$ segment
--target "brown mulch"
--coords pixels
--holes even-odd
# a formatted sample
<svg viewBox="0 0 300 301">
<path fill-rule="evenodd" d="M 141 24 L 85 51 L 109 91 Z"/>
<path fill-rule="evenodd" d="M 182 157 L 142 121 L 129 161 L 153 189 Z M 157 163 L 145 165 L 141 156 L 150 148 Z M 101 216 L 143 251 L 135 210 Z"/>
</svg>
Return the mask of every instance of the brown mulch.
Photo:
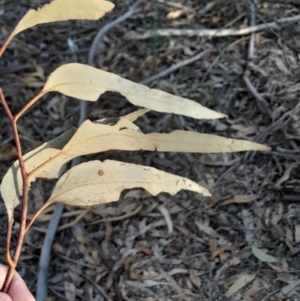
<svg viewBox="0 0 300 301">
<path fill-rule="evenodd" d="M 265 300 L 300 300 L 300 199 L 299 140 L 300 116 L 298 107 L 300 92 L 299 78 L 300 22 L 285 25 L 279 30 L 265 30 L 255 34 L 254 58 L 250 65 L 250 80 L 257 91 L 268 103 L 272 115 L 262 111 L 242 80 L 247 64 L 249 36 L 213 38 L 158 36 L 144 40 L 125 39 L 126 33 L 163 28 L 191 29 L 210 28 L 242 28 L 250 25 L 247 1 L 230 0 L 210 1 L 180 1 L 154 0 L 145 2 L 134 16 L 111 31 L 102 41 L 96 60 L 96 66 L 137 82 L 149 77 L 210 47 L 214 47 L 214 51 L 203 59 L 186 66 L 150 84 L 150 86 L 197 101 L 204 105 L 228 115 L 229 119 L 203 122 L 179 116 L 151 112 L 139 120 L 138 124 L 144 132 L 167 132 L 177 129 L 190 130 L 255 141 L 273 147 L 270 153 L 245 153 L 212 155 L 139 152 L 131 153 L 111 152 L 96 156 L 99 160 L 109 158 L 153 166 L 172 173 L 187 177 L 209 188 L 214 195 L 209 199 L 193 193 L 181 192 L 173 197 L 162 193 L 155 198 L 140 190 L 125 192 L 118 203 L 98 206 L 86 212 L 79 208 L 66 207 L 60 225 L 65 227 L 57 232 L 53 247 L 49 273 L 48 300 L 104 300 L 103 291 L 113 300 Z M 125 13 L 130 5 L 130 1 L 116 1 L 116 9 L 98 22 L 76 21 L 40 26 L 22 33 L 15 38 L 0 61 L 0 85 L 13 111 L 16 112 L 41 89 L 48 75 L 60 64 L 75 61 L 86 63 L 89 48 L 97 30 L 106 23 Z M 20 120 L 21 141 L 25 152 L 58 135 L 78 123 L 79 101 L 52 92 Z M 18 269 L 34 294 L 36 290 L 36 279 L 40 250 L 52 211 L 48 210 L 28 233 Z M 31 7 L 36 7 L 48 1 L 0 0 L 0 41 L 2 42 L 20 18 Z M 122 96 L 112 93 L 104 93 L 97 103 L 88 103 L 88 117 L 92 120 L 129 113 L 135 109 Z M 257 0 L 256 5 L 257 24 L 299 14 L 299 3 L 294 0 Z M 0 108 L 0 180 L 15 159 L 12 133 L 4 113 Z M 31 186 L 30 213 L 37 209 L 50 194 L 53 183 L 39 180 Z M 3 201 L 0 205 L 0 254 L 4 254 L 5 233 L 7 220 Z M 272 263 L 264 263 L 252 254 L 252 245 L 277 259 Z M 67 43 L 70 38 L 78 48 L 77 58 L 72 54 Z M 13 231 L 12 246 L 15 242 L 18 226 L 16 222 Z M 77 223 L 72 223 L 78 216 L 82 216 Z M 16 214 L 17 221 L 20 211 L 18 207 Z M 0 262 L 6 263 L 1 255 Z"/>
</svg>

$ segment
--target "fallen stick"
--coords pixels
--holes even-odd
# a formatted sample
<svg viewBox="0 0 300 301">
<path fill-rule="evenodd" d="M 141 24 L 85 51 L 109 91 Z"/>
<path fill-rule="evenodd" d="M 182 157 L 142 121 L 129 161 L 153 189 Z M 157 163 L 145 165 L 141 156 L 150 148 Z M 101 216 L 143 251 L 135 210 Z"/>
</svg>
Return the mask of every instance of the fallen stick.
<svg viewBox="0 0 300 301">
<path fill-rule="evenodd" d="M 139 83 L 146 85 L 147 85 L 154 81 L 171 73 L 182 67 L 192 63 L 196 61 L 201 59 L 212 52 L 213 50 L 213 48 L 208 48 L 210 49 L 207 49 L 190 58 L 177 63 L 166 69 L 162 71 L 157 74 L 145 79 Z"/>
<path fill-rule="evenodd" d="M 201 37 L 209 37 L 211 38 L 216 37 L 239 36 L 246 35 L 257 32 L 269 29 L 280 29 L 283 24 L 292 23 L 300 21 L 300 15 L 296 15 L 291 17 L 281 18 L 276 21 L 250 26 L 245 28 L 237 29 L 162 29 L 145 31 L 144 33 L 140 34 L 134 31 L 129 32 L 125 35 L 125 39 L 132 40 L 146 39 L 157 36 L 178 36 Z"/>
<path fill-rule="evenodd" d="M 254 32 L 252 32 L 251 35 L 249 43 L 248 52 L 248 56 L 247 67 L 243 76 L 243 80 L 249 91 L 255 99 L 256 101 L 257 106 L 261 112 L 262 112 L 267 115 L 272 115 L 267 102 L 259 93 L 253 85 L 249 78 L 250 72 L 249 64 L 252 63 L 253 57 L 254 57 L 255 39 Z M 256 18 L 255 6 L 253 2 L 254 1 L 250 1 L 250 16 L 251 24 L 250 28 L 255 26 Z"/>
</svg>

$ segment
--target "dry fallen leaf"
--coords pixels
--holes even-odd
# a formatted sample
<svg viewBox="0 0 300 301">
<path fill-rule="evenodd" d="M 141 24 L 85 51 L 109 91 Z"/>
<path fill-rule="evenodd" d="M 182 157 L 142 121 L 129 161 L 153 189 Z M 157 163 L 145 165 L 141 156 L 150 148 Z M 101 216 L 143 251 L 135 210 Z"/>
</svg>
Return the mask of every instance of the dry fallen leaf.
<svg viewBox="0 0 300 301">
<path fill-rule="evenodd" d="M 293 234 L 291 229 L 287 226 L 285 228 L 285 242 L 288 247 L 289 248 L 291 253 L 295 252 L 294 251 L 293 242 Z"/>
<path fill-rule="evenodd" d="M 251 273 L 253 274 L 245 274 L 239 275 L 237 280 L 233 283 L 227 291 L 225 295 L 228 299 L 230 297 L 238 291 L 243 287 L 254 280 L 256 277 L 256 273 Z"/>
<path fill-rule="evenodd" d="M 189 278 L 194 285 L 199 289 L 201 286 L 201 280 L 196 274 L 196 270 L 192 269 L 188 271 L 190 272 Z"/>
<path fill-rule="evenodd" d="M 283 176 L 279 179 L 278 180 L 274 186 L 274 187 L 278 187 L 279 186 L 284 182 L 288 180 L 290 176 L 290 174 L 293 168 L 299 164 L 300 163 L 286 163 L 285 166 L 285 171 Z"/>
<path fill-rule="evenodd" d="M 215 249 L 213 251 L 211 255 L 211 260 L 212 260 L 220 254 L 226 251 L 229 251 L 235 249 L 234 246 L 230 245 L 224 245 L 219 247 L 218 247 Z"/>
<path fill-rule="evenodd" d="M 65 297 L 68 301 L 75 301 L 76 299 L 76 288 L 74 283 L 66 281 L 64 281 L 64 285 Z"/>
<path fill-rule="evenodd" d="M 225 115 L 214 111 L 202 106 L 196 102 L 182 97 L 177 96 L 155 89 L 151 89 L 146 86 L 132 82 L 117 75 L 86 65 L 75 63 L 70 63 L 57 68 L 49 77 L 41 93 L 43 95 L 52 91 L 56 91 L 68 96 L 88 101 L 96 101 L 104 93 L 108 91 L 117 92 L 123 95 L 130 102 L 134 105 L 150 109 L 155 111 L 178 114 L 191 117 L 198 119 L 214 119 L 228 117 Z"/>
<path fill-rule="evenodd" d="M 298 280 L 291 280 L 288 282 L 289 284 L 285 286 L 281 289 L 281 291 L 283 294 L 284 295 L 291 296 L 293 292 L 295 289 L 296 288 L 300 285 L 300 279 L 296 279 Z"/>
<path fill-rule="evenodd" d="M 262 288 L 260 284 L 259 278 L 256 278 L 253 282 L 250 288 L 245 292 L 244 299 L 246 301 L 252 301 L 257 292 L 261 290 Z"/>
<path fill-rule="evenodd" d="M 28 87 L 35 87 L 39 88 L 43 87 L 45 78 L 44 73 L 44 69 L 40 66 L 35 66 L 36 71 L 27 75 L 20 80 L 25 83 Z"/>
<path fill-rule="evenodd" d="M 0 56 L 1 56 L 12 39 L 19 33 L 27 29 L 35 26 L 39 24 L 62 21 L 71 20 L 83 19 L 90 20 L 97 20 L 99 19 L 108 12 L 109 12 L 114 8 L 114 4 L 108 1 L 100 0 L 88 0 L 90 1 L 82 0 L 53 0 L 50 4 L 46 4 L 41 8 L 37 10 L 31 9 L 27 13 L 19 22 L 0 50 Z"/>
<path fill-rule="evenodd" d="M 165 206 L 161 205 L 156 208 L 161 212 L 165 219 L 168 227 L 168 233 L 171 234 L 173 233 L 173 228 L 174 228 L 172 220 L 170 213 Z"/>
<path fill-rule="evenodd" d="M 107 160 L 103 162 L 93 161 L 83 163 L 67 171 L 57 182 L 48 203 L 55 203 L 57 202 L 69 205 L 78 206 L 89 206 L 118 201 L 122 191 L 126 189 L 139 188 L 145 188 L 151 195 L 155 196 L 163 191 L 173 195 L 182 189 L 198 192 L 206 196 L 211 195 L 208 191 L 191 180 L 164 172 L 151 167 L 125 163 L 116 161 Z"/>
</svg>

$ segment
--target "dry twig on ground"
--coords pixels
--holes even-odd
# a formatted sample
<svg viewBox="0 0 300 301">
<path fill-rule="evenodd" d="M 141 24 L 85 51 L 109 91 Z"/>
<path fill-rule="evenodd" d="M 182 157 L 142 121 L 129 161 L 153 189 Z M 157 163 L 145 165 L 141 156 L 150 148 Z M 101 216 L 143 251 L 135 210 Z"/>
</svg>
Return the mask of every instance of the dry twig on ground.
<svg viewBox="0 0 300 301">
<path fill-rule="evenodd" d="M 243 79 L 248 89 L 255 99 L 258 107 L 264 114 L 271 115 L 271 112 L 268 106 L 267 102 L 258 92 L 251 82 L 249 78 L 250 72 L 249 64 L 253 62 L 252 61 L 254 56 L 255 40 L 255 36 L 253 31 L 251 35 L 249 43 L 248 52 L 248 56 L 247 67 L 243 77 Z M 255 5 L 252 0 L 251 2 L 250 0 L 250 17 L 251 27 L 254 27 L 255 25 L 256 20 Z"/>
<path fill-rule="evenodd" d="M 140 82 L 142 84 L 147 85 L 154 81 L 159 79 L 185 66 L 203 58 L 209 54 L 213 51 L 213 48 L 209 48 L 194 56 L 190 58 L 177 63 L 166 69 L 162 71 L 157 74 L 145 79 Z"/>
<path fill-rule="evenodd" d="M 265 30 L 272 29 L 279 29 L 286 24 L 290 23 L 294 23 L 300 21 L 300 15 L 296 15 L 296 16 L 278 19 L 276 21 L 263 24 L 255 25 L 249 27 L 238 29 L 167 29 L 169 28 L 145 31 L 144 33 L 140 34 L 136 32 L 129 32 L 125 35 L 125 39 L 131 39 L 135 40 L 151 38 L 157 36 L 178 36 L 201 37 L 210 37 L 208 38 L 218 37 L 239 36 L 246 35 Z"/>
</svg>

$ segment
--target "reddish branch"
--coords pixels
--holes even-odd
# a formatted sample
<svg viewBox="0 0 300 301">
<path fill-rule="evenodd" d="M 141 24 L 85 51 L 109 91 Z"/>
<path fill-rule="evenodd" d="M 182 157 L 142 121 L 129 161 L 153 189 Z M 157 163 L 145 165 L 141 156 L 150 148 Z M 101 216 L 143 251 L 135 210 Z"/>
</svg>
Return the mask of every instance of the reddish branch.
<svg viewBox="0 0 300 301">
<path fill-rule="evenodd" d="M 28 174 L 27 174 L 23 158 L 22 153 L 21 145 L 16 122 L 16 118 L 13 116 L 7 103 L 1 88 L 0 89 L 0 102 L 2 105 L 11 124 L 13 134 L 15 141 L 17 153 L 23 184 L 21 206 L 21 215 L 20 226 L 17 243 L 12 261 L 10 255 L 10 243 L 11 233 L 13 221 L 13 217 L 9 220 L 7 237 L 6 246 L 6 256 L 9 264 L 9 268 L 4 284 L 2 288 L 2 292 L 8 292 L 10 285 L 14 275 L 15 269 L 19 259 L 23 243 L 26 230 L 26 221 L 28 205 L 28 195 L 29 187 Z"/>
</svg>

